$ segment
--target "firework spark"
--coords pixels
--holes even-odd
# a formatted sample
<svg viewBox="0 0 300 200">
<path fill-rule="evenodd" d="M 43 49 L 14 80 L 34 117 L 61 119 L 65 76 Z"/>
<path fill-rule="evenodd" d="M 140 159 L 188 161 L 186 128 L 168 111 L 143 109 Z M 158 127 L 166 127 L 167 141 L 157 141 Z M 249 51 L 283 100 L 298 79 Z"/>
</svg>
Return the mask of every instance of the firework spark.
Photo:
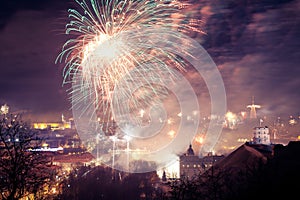
<svg viewBox="0 0 300 200">
<path fill-rule="evenodd" d="M 56 61 L 65 63 L 63 84 L 71 84 L 70 90 L 73 114 L 82 119 L 77 122 L 77 126 L 92 131 L 86 131 L 82 138 L 90 140 L 96 132 L 104 132 L 103 137 L 114 135 L 118 137 L 116 129 L 121 128 L 123 133 L 132 137 L 143 138 L 155 137 L 162 128 L 161 122 L 168 120 L 165 110 L 160 107 L 172 91 L 179 100 L 180 105 L 187 108 L 181 111 L 183 117 L 198 109 L 197 99 L 190 85 L 181 76 L 186 70 L 187 60 L 196 65 L 198 59 L 194 56 L 199 50 L 185 34 L 192 31 L 202 33 L 199 20 L 189 19 L 181 9 L 188 6 L 188 4 L 173 0 L 98 0 L 76 1 L 80 9 L 69 9 L 69 22 L 66 26 L 66 34 L 74 36 L 65 43 Z M 177 94 L 183 88 L 188 89 L 193 92 L 190 102 L 191 106 L 187 103 L 183 94 Z M 188 118 L 188 130 L 192 135 L 198 124 L 197 120 Z M 140 129 L 133 129 L 132 126 L 142 126 L 147 115 L 154 124 Z M 87 116 L 88 125 L 81 121 Z M 154 151 L 157 146 L 152 147 L 147 148 Z M 184 84 L 178 89 L 178 83 Z M 131 140 L 131 148 L 135 140 Z M 197 113 L 193 118 L 199 118 Z M 115 164 L 118 157 L 114 157 Z M 206 62 L 212 62 L 208 58 Z M 141 116 L 140 110 L 144 110 Z M 92 125 L 96 126 L 90 129 Z M 184 140 L 183 136 L 179 137 Z"/>
<path fill-rule="evenodd" d="M 64 73 L 64 84 L 71 83 L 73 86 L 71 91 L 73 104 L 73 108 L 77 106 L 83 101 L 92 96 L 94 100 L 90 106 L 96 106 L 94 114 L 99 115 L 102 120 L 109 121 L 113 118 L 111 109 L 114 88 L 121 79 L 126 75 L 130 74 L 127 78 L 126 83 L 138 82 L 146 76 L 152 78 L 157 84 L 149 84 L 139 89 L 132 94 L 125 93 L 119 94 L 131 99 L 130 106 L 131 112 L 157 102 L 152 102 L 155 100 L 160 101 L 162 97 L 169 93 L 164 87 L 160 87 L 160 80 L 168 78 L 173 81 L 177 78 L 169 68 L 175 66 L 179 70 L 184 70 L 185 64 L 179 57 L 161 48 L 154 48 L 151 39 L 153 32 L 144 30 L 157 29 L 170 29 L 185 32 L 192 30 L 201 32 L 196 23 L 192 20 L 188 22 L 182 17 L 178 17 L 181 8 L 187 5 L 176 1 L 142 1 L 127 0 L 123 1 L 113 0 L 102 1 L 90 0 L 90 2 L 82 1 L 76 1 L 80 7 L 80 10 L 70 9 L 69 12 L 70 21 L 66 26 L 66 33 L 76 35 L 77 37 L 66 42 L 61 53 L 58 58 L 60 62 L 64 58 L 66 62 Z M 132 68 L 140 68 L 133 73 Z M 177 19 L 171 16 L 177 14 Z M 122 87 L 129 87 L 127 83 Z"/>
</svg>

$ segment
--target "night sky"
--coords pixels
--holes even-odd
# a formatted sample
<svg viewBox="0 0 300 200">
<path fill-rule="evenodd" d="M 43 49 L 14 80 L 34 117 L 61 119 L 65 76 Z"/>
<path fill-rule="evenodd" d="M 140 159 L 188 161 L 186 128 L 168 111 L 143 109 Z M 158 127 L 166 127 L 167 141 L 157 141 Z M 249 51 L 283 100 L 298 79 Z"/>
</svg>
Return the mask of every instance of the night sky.
<svg viewBox="0 0 300 200">
<path fill-rule="evenodd" d="M 262 106 L 258 113 L 264 115 L 272 115 L 286 117 L 299 114 L 300 90 L 300 70 L 299 66 L 300 60 L 300 0 L 245 0 L 241 1 L 205 0 L 200 2 L 198 14 L 205 20 L 204 29 L 206 35 L 201 37 L 201 44 L 208 51 L 218 67 L 224 80 L 227 97 L 228 109 L 233 112 L 239 112 L 246 109 L 246 105 L 251 103 L 251 99 L 254 95 L 256 103 Z M 62 72 L 63 64 L 55 64 L 55 60 L 67 38 L 64 34 L 64 27 L 67 21 L 67 9 L 72 7 L 73 0 L 5 0 L 1 2 L 0 11 L 0 104 L 8 104 L 13 112 L 25 112 L 34 120 L 59 120 L 62 113 L 67 117 L 71 117 L 71 105 L 66 91 L 68 87 L 62 85 Z"/>
</svg>

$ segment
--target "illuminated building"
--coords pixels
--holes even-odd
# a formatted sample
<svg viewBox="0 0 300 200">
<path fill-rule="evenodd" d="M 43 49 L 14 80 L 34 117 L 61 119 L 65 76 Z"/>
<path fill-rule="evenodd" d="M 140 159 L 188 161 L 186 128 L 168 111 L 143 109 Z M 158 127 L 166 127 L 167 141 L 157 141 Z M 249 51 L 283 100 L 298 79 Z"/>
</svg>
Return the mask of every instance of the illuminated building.
<svg viewBox="0 0 300 200">
<path fill-rule="evenodd" d="M 288 120 L 289 125 L 296 125 L 297 123 L 296 119 L 292 116 L 290 116 L 289 121 Z"/>
<path fill-rule="evenodd" d="M 257 118 L 256 112 L 256 108 L 261 108 L 261 106 L 259 105 L 255 105 L 254 102 L 254 97 L 252 97 L 252 104 L 247 106 L 247 108 L 250 108 L 250 118 L 254 119 Z"/>
<path fill-rule="evenodd" d="M 67 121 L 65 120 L 63 115 L 62 114 L 62 118 L 61 122 L 37 122 L 33 123 L 33 128 L 35 129 L 39 129 L 43 130 L 43 129 L 60 130 L 69 129 L 73 128 L 72 125 L 71 121 Z"/>
<path fill-rule="evenodd" d="M 201 165 L 201 159 L 197 156 L 195 154 L 192 148 L 192 145 L 190 145 L 185 155 L 180 156 L 180 165 L 179 169 L 180 173 L 180 178 L 186 177 L 186 178 L 190 179 L 196 176 L 204 170 L 202 166 Z"/>
<path fill-rule="evenodd" d="M 254 135 L 252 140 L 253 144 L 260 144 L 269 145 L 271 144 L 270 139 L 269 129 L 266 125 L 265 127 L 255 127 L 254 130 Z"/>
</svg>

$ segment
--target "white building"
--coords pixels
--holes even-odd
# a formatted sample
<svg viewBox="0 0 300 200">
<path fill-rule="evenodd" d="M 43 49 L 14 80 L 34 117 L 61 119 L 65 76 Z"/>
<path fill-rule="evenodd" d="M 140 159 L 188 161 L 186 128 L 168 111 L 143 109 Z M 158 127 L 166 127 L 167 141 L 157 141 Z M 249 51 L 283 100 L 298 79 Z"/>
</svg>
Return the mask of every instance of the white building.
<svg viewBox="0 0 300 200">
<path fill-rule="evenodd" d="M 269 129 L 266 125 L 265 127 L 255 127 L 254 130 L 254 135 L 252 141 L 253 139 L 253 144 L 259 144 L 270 145 L 271 143 L 270 138 Z"/>
</svg>

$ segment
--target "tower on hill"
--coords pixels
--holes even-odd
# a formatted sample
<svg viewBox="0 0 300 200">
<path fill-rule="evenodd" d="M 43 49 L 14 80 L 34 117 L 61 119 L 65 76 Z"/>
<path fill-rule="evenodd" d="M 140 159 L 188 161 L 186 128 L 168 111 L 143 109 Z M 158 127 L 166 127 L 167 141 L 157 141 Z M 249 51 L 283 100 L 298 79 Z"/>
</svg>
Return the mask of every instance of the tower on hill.
<svg viewBox="0 0 300 200">
<path fill-rule="evenodd" d="M 250 118 L 253 119 L 257 118 L 256 111 L 257 108 L 261 108 L 261 106 L 259 105 L 255 105 L 254 102 L 254 95 L 252 98 L 252 104 L 247 106 L 247 108 L 250 108 Z"/>
<path fill-rule="evenodd" d="M 269 145 L 271 144 L 270 139 L 269 128 L 267 126 L 263 127 L 259 126 L 261 127 L 255 127 L 254 129 L 253 144 L 260 144 Z"/>
</svg>

